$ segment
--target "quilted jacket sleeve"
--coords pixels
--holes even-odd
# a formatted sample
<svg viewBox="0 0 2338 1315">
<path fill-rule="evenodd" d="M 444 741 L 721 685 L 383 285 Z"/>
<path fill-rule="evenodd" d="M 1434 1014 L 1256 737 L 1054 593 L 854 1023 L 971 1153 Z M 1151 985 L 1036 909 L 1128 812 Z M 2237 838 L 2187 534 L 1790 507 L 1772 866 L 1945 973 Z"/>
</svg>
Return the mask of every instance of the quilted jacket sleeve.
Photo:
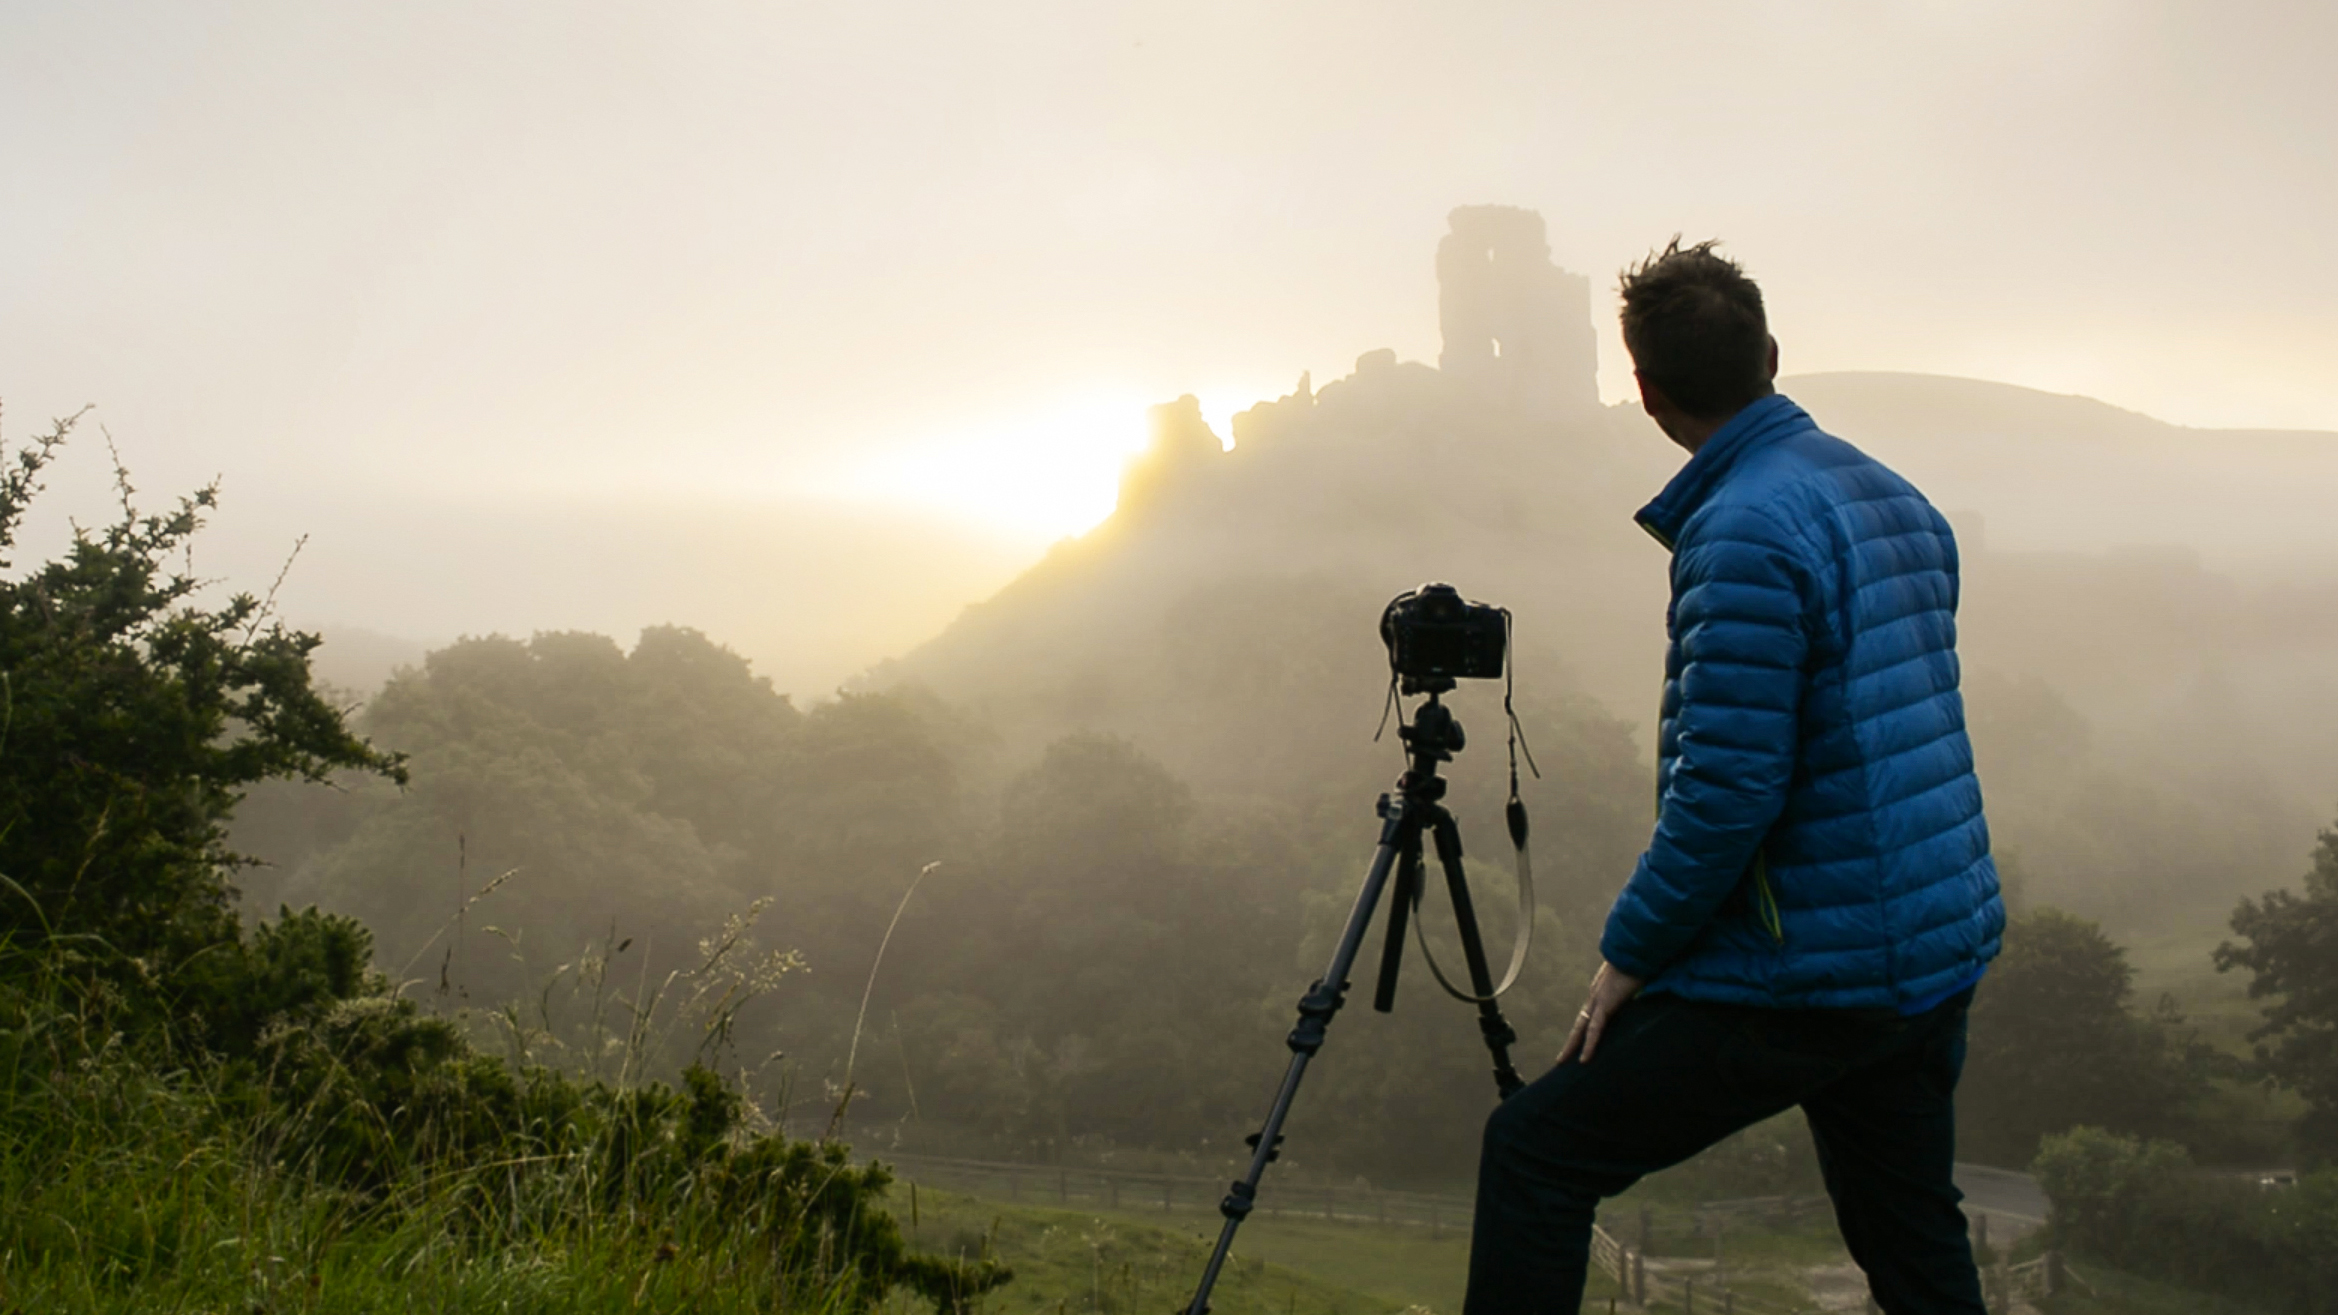
<svg viewBox="0 0 2338 1315">
<path fill-rule="evenodd" d="M 1805 623 L 1814 586 L 1793 533 L 1759 510 L 1720 509 L 1675 556 L 1673 633 L 1677 656 L 1671 732 L 1673 755 L 1660 800 L 1656 833 L 1609 915 L 1600 950 L 1609 963 L 1637 977 L 1654 978 L 1704 928 L 1745 874 L 1783 806 L 1797 757 L 1797 728 L 1808 639 Z"/>
</svg>

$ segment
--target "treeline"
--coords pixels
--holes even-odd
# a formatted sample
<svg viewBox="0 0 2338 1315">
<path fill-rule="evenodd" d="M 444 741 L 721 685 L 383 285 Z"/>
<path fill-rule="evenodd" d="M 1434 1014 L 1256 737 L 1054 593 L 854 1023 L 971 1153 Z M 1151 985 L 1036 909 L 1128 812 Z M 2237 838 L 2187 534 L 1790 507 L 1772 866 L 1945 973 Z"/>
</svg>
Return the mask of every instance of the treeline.
<svg viewBox="0 0 2338 1315">
<path fill-rule="evenodd" d="M 721 1063 L 801 1131 L 825 1131 L 841 1116 L 865 1140 L 916 1150 L 1044 1160 L 1214 1159 L 1236 1152 L 1280 1069 L 1295 996 L 1322 964 L 1376 833 L 1369 801 L 1396 765 L 1392 752 L 1294 773 L 1281 793 L 1204 799 L 1129 741 L 1076 732 L 1017 767 L 976 719 L 912 693 L 850 695 L 800 711 L 721 646 L 689 629 L 655 628 L 628 653 L 597 635 L 466 639 L 391 681 L 360 719 L 373 741 L 402 750 L 415 782 L 256 796 L 237 837 L 279 864 L 243 878 L 267 899 L 352 912 L 380 931 L 385 963 L 437 1010 L 462 1012 L 521 1054 L 596 1072 L 595 1036 L 672 974 L 692 974 L 726 918 L 778 990 L 711 1029 L 666 1034 L 658 1063 Z M 2233 1118 L 2246 1086 L 2274 1071 L 2212 1044 L 2167 1001 L 2138 1003 L 2126 954 L 2095 923 L 2042 907 L 2018 915 L 1976 1006 L 1961 1115 L 1966 1157 L 2025 1166 L 2046 1136 L 2083 1123 L 2183 1141 L 2210 1162 L 2259 1162 L 2289 1153 L 2284 1130 Z M 1447 1186 L 1468 1173 L 1491 1084 L 1468 1012 L 1439 998 L 1417 961 L 1392 1019 L 1350 1008 L 1292 1125 L 1292 1162 L 1390 1184 Z M 1645 781 L 1624 728 L 1576 705 L 1530 708 L 1524 724 L 1547 779 L 1530 783 L 1543 894 L 1540 959 L 1512 1005 L 1530 1066 L 1577 1003 L 1607 902 L 1645 837 Z M 1498 806 L 1506 784 L 1499 743 L 1474 747 L 1453 770 L 1495 946 L 1513 930 Z"/>
<path fill-rule="evenodd" d="M 1071 734 L 1016 768 L 971 720 L 914 693 L 850 695 L 801 711 L 696 631 L 659 627 L 626 652 L 602 637 L 567 634 L 463 640 L 392 680 L 360 717 L 369 738 L 406 754 L 412 786 L 353 781 L 339 794 L 287 788 L 254 796 L 236 839 L 275 864 L 241 877 L 262 905 L 312 903 L 363 918 L 415 995 L 529 1046 L 596 1062 L 570 1038 L 693 961 L 724 918 L 755 910 L 754 936 L 792 952 L 782 989 L 711 1036 L 677 1037 L 666 1061 L 729 1063 L 801 1128 L 826 1128 L 851 1084 L 850 1126 L 915 1147 L 1047 1159 L 1134 1151 L 1206 1156 L 1238 1147 L 1280 1068 L 1296 996 L 1322 963 L 1378 832 L 1371 803 L 1399 765 L 1392 746 L 1272 797 L 1207 802 L 1129 741 Z M 1492 1084 L 1467 1011 L 1442 1003 L 1417 960 L 1393 1020 L 1357 1007 L 1338 1025 L 1337 1061 L 1311 1097 L 1292 1156 L 1394 1180 L 1447 1178 L 1470 1161 Z M 1539 709 L 1524 722 L 1547 779 L 1535 795 L 1545 952 L 1520 1016 L 1558 1017 L 1588 970 L 1605 883 L 1630 860 L 1642 792 L 1625 729 L 1583 713 Z M 1499 744 L 1455 773 L 1496 946 L 1513 933 Z"/>
</svg>

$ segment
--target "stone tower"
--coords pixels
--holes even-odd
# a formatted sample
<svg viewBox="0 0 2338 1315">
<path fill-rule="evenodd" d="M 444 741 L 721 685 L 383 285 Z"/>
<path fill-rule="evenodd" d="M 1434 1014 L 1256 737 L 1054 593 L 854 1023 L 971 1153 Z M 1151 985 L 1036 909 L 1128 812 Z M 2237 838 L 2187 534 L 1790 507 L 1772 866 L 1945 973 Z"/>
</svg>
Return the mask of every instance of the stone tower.
<svg viewBox="0 0 2338 1315">
<path fill-rule="evenodd" d="M 1597 407 L 1596 344 L 1590 320 L 1589 280 L 1552 264 L 1543 219 L 1531 209 L 1488 205 L 1459 207 L 1449 214 L 1450 231 L 1439 244 L 1437 258 L 1443 343 L 1439 370 L 1494 400 L 1529 411 L 1544 412 Z"/>
</svg>

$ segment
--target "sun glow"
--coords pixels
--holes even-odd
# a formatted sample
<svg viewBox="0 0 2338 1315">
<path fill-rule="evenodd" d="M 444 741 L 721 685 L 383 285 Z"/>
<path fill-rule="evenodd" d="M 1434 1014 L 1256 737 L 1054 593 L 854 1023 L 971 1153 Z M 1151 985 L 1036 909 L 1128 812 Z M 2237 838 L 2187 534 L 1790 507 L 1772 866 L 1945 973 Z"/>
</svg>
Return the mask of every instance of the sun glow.
<svg viewBox="0 0 2338 1315">
<path fill-rule="evenodd" d="M 1155 401 L 1134 393 L 1090 393 L 1066 398 L 1030 414 L 980 423 L 883 446 L 817 483 L 816 492 L 854 502 L 925 508 L 1041 543 L 1084 532 L 1111 515 L 1125 464 L 1145 448 L 1149 437 L 1147 410 Z M 1202 412 L 1224 441 L 1232 412 L 1242 406 L 1204 395 Z"/>
</svg>

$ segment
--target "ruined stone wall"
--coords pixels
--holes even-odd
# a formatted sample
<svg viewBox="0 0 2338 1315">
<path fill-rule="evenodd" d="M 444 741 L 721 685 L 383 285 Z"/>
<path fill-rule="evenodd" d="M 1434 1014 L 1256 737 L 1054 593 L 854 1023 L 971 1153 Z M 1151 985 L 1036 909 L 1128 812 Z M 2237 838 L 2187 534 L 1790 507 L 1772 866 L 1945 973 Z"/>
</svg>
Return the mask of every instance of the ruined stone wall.
<svg viewBox="0 0 2338 1315">
<path fill-rule="evenodd" d="M 1596 345 L 1591 322 L 1589 280 L 1553 265 L 1542 216 L 1529 209 L 1488 205 L 1459 207 L 1449 214 L 1450 230 L 1436 251 L 1443 347 L 1438 368 L 1449 377 L 1494 402 L 1534 412 L 1575 411 L 1598 407 Z"/>
</svg>

